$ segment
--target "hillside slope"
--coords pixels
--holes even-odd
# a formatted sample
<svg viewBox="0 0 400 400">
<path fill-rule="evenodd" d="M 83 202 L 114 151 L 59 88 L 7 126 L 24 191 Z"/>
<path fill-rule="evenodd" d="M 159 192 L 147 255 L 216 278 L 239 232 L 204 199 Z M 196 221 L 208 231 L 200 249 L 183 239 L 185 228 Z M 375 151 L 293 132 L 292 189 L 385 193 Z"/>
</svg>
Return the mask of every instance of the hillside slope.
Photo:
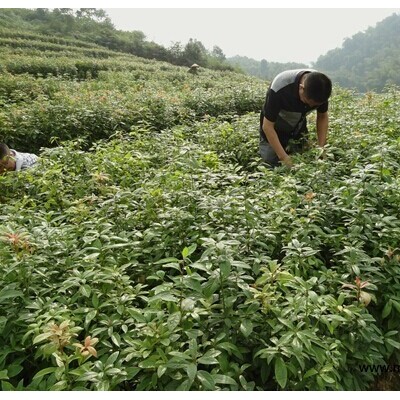
<svg viewBox="0 0 400 400">
<path fill-rule="evenodd" d="M 307 68 L 307 65 L 300 63 L 293 62 L 285 63 L 274 62 L 268 61 L 264 59 L 260 61 L 255 60 L 251 58 L 243 56 L 233 56 L 235 57 L 230 57 L 226 60 L 234 66 L 238 67 L 245 72 L 250 75 L 258 77 L 262 79 L 271 80 L 279 73 L 285 70 L 292 69 Z"/>
<path fill-rule="evenodd" d="M 333 80 L 344 87 L 355 88 L 362 92 L 371 90 L 380 91 L 387 85 L 395 84 L 400 86 L 400 15 L 394 13 L 393 15 L 376 24 L 376 26 L 368 28 L 365 32 L 360 32 L 350 38 L 345 40 L 341 48 L 337 48 L 330 51 L 325 55 L 319 57 L 314 66 L 330 75 Z"/>
</svg>

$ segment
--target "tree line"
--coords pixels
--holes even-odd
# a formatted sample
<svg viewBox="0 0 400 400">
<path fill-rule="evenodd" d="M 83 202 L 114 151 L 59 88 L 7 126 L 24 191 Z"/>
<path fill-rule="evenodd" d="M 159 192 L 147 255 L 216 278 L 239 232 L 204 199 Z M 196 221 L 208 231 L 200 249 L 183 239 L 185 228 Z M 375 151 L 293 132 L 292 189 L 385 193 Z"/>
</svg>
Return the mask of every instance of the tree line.
<svg viewBox="0 0 400 400">
<path fill-rule="evenodd" d="M 228 60 L 232 65 L 241 69 L 250 75 L 258 77 L 262 79 L 271 80 L 279 73 L 285 70 L 291 69 L 308 68 L 307 64 L 293 62 L 283 63 L 268 61 L 265 58 L 260 61 L 244 56 L 236 56 L 228 58 Z"/>
<path fill-rule="evenodd" d="M 45 8 L 27 9 L 0 9 L 0 24 L 3 28 L 34 32 L 42 34 L 70 38 L 93 43 L 115 51 L 133 54 L 140 57 L 168 62 L 176 65 L 189 66 L 195 63 L 203 67 L 220 70 L 238 70 L 226 61 L 226 57 L 221 48 L 215 45 L 210 52 L 200 41 L 191 38 L 185 45 L 177 41 L 167 48 L 152 41 L 147 40 L 145 34 L 140 30 L 124 31 L 116 29 L 105 10 L 93 8 L 81 8 L 76 10 L 69 8 L 59 8 L 49 9 Z"/>
<path fill-rule="evenodd" d="M 0 24 L 2 28 L 48 35 L 61 38 L 69 38 L 99 45 L 110 50 L 132 54 L 140 57 L 168 62 L 175 65 L 189 66 L 195 63 L 207 68 L 243 72 L 270 81 L 280 72 L 286 69 L 307 68 L 305 64 L 293 62 L 289 63 L 270 62 L 265 59 L 258 61 L 245 57 L 237 56 L 227 59 L 222 49 L 215 45 L 210 52 L 199 40 L 191 38 L 186 44 L 175 42 L 168 48 L 147 39 L 145 34 L 140 30 L 127 31 L 117 30 L 104 9 L 84 8 L 77 9 L 61 8 L 11 9 L 0 9 Z M 400 15 L 394 14 L 364 31 L 344 40 L 342 47 L 331 50 L 317 59 L 311 66 L 329 75 L 333 81 L 343 87 L 355 89 L 360 92 L 381 91 L 388 85 L 400 85 L 399 63 L 400 57 Z"/>
</svg>

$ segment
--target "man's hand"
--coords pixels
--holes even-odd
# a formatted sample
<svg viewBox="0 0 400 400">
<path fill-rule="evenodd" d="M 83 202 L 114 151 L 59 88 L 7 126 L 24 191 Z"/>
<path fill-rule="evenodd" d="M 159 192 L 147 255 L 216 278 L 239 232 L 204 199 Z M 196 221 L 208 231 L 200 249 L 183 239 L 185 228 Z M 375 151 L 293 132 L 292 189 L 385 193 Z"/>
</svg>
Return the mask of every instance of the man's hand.
<svg viewBox="0 0 400 400">
<path fill-rule="evenodd" d="M 288 155 L 286 155 L 281 161 L 281 163 L 289 168 L 292 168 L 293 166 L 293 162 L 290 156 Z"/>
</svg>

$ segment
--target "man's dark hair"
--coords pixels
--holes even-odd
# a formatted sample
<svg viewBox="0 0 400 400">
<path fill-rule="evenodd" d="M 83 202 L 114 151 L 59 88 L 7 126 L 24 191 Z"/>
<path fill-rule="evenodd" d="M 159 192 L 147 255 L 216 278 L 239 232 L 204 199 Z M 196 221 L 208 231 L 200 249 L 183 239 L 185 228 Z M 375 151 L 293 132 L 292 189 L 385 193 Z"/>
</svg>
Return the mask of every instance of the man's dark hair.
<svg viewBox="0 0 400 400">
<path fill-rule="evenodd" d="M 10 154 L 10 150 L 8 146 L 6 144 L 2 143 L 0 143 L 0 161 L 4 157 Z"/>
<path fill-rule="evenodd" d="M 331 94 L 332 90 L 332 83 L 330 79 L 325 74 L 318 72 L 312 72 L 307 74 L 304 82 L 304 93 L 307 98 L 314 101 L 318 103 L 325 103 L 329 98 Z"/>
</svg>

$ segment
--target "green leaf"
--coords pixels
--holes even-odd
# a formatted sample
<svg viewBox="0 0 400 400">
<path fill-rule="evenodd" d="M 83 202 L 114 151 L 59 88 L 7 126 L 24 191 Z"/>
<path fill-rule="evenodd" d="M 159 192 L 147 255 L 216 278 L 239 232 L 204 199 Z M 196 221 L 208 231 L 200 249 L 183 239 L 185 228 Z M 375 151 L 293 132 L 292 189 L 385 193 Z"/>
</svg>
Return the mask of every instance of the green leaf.
<svg viewBox="0 0 400 400">
<path fill-rule="evenodd" d="M 114 376 L 122 373 L 121 369 L 117 368 L 111 368 L 106 370 L 106 374 L 110 376 Z"/>
<path fill-rule="evenodd" d="M 185 278 L 184 285 L 187 287 L 199 293 L 203 292 L 202 291 L 202 288 L 200 282 L 196 279 L 191 278 L 187 278 L 186 280 Z"/>
<path fill-rule="evenodd" d="M 40 378 L 48 374 L 50 374 L 56 371 L 57 368 L 55 367 L 49 367 L 42 370 L 41 369 L 38 373 L 37 372 L 33 378 L 33 380 Z"/>
<path fill-rule="evenodd" d="M 215 278 L 210 278 L 207 283 L 203 286 L 203 293 L 205 297 L 208 297 L 212 295 L 216 292 L 219 287 L 220 283 L 219 284 L 219 279 Z"/>
<path fill-rule="evenodd" d="M 400 313 L 400 303 L 394 300 L 391 300 L 392 303 L 398 313 Z"/>
<path fill-rule="evenodd" d="M 338 305 L 343 305 L 343 303 L 345 299 L 346 296 L 345 293 L 340 293 L 340 294 L 337 301 Z"/>
<path fill-rule="evenodd" d="M 186 379 L 174 390 L 177 391 L 188 391 L 190 388 L 192 384 L 192 382 L 190 380 Z"/>
<path fill-rule="evenodd" d="M 243 334 L 246 338 L 247 337 L 252 333 L 253 329 L 253 325 L 251 321 L 249 320 L 243 320 L 240 326 L 240 330 Z"/>
<path fill-rule="evenodd" d="M 126 367 L 126 370 L 127 374 L 126 379 L 129 380 L 133 379 L 141 370 L 140 368 L 136 367 Z"/>
<path fill-rule="evenodd" d="M 293 281 L 293 275 L 285 271 L 280 271 L 282 272 L 278 272 L 277 277 L 278 278 L 276 278 L 278 282 L 283 284 L 291 281 L 292 279 Z"/>
<path fill-rule="evenodd" d="M 168 292 L 162 292 L 148 299 L 148 303 L 150 304 L 154 302 L 162 300 L 163 301 L 167 301 L 176 302 L 177 300 L 177 298 L 175 296 Z"/>
<path fill-rule="evenodd" d="M 213 376 L 208 372 L 203 370 L 199 370 L 197 373 L 197 377 L 200 382 L 205 390 L 214 390 L 215 388 L 215 382 Z"/>
<path fill-rule="evenodd" d="M 0 316 L 0 333 L 2 332 L 8 320 L 7 319 L 5 316 Z"/>
<path fill-rule="evenodd" d="M 240 383 L 244 389 L 244 390 L 249 391 L 253 391 L 254 389 L 255 383 L 253 382 L 247 382 L 243 375 L 240 375 L 239 378 Z"/>
<path fill-rule="evenodd" d="M 360 274 L 360 270 L 359 267 L 356 265 L 352 265 L 351 268 L 353 272 L 356 276 L 360 276 L 361 272 Z"/>
<path fill-rule="evenodd" d="M 195 364 L 188 364 L 186 367 L 186 371 L 190 382 L 193 382 L 194 378 L 195 379 L 197 371 L 197 365 Z"/>
<path fill-rule="evenodd" d="M 113 244 L 104 246 L 103 248 L 109 250 L 109 249 L 113 249 L 127 247 L 133 247 L 133 243 L 116 243 L 118 244 Z"/>
<path fill-rule="evenodd" d="M 95 292 L 92 296 L 92 303 L 94 308 L 98 308 L 99 304 L 99 299 L 97 295 L 96 294 Z"/>
<path fill-rule="evenodd" d="M 52 334 L 51 332 L 45 332 L 47 333 L 43 333 L 36 336 L 33 341 L 33 344 L 36 344 L 41 342 L 49 338 Z"/>
<path fill-rule="evenodd" d="M 160 264 L 175 263 L 179 263 L 179 259 L 171 257 L 167 258 L 161 259 L 153 263 L 153 264 L 157 265 Z"/>
<path fill-rule="evenodd" d="M 92 310 L 86 315 L 85 320 L 85 325 L 89 325 L 90 321 L 92 321 L 95 317 L 97 313 L 97 311 L 96 310 Z"/>
<path fill-rule="evenodd" d="M 23 297 L 23 293 L 21 291 L 10 289 L 4 289 L 0 291 L 0 302 L 2 302 L 5 300 L 6 300 L 18 297 Z"/>
<path fill-rule="evenodd" d="M 92 253 L 84 257 L 83 260 L 88 261 L 92 260 L 97 258 L 101 253 L 97 252 L 96 253 Z"/>
<path fill-rule="evenodd" d="M 119 355 L 119 351 L 117 351 L 115 352 L 109 356 L 105 364 L 107 366 L 113 365 L 114 363 L 117 359 Z"/>
<path fill-rule="evenodd" d="M 222 349 L 228 352 L 228 354 L 229 354 L 233 353 L 236 357 L 242 360 L 243 359 L 243 355 L 235 344 L 228 342 L 220 342 L 222 343 L 218 343 L 217 346 L 220 349 Z"/>
<path fill-rule="evenodd" d="M 181 313 L 178 311 L 168 317 L 167 324 L 169 331 L 172 332 L 177 328 L 181 320 Z"/>
<path fill-rule="evenodd" d="M 400 349 L 400 343 L 392 339 L 388 338 L 386 338 L 385 341 L 389 344 L 397 349 Z"/>
<path fill-rule="evenodd" d="M 120 337 L 118 333 L 116 332 L 115 332 L 111 335 L 111 339 L 116 346 L 119 347 L 120 347 Z"/>
<path fill-rule="evenodd" d="M 217 375 L 213 375 L 214 379 L 217 384 L 221 384 L 236 385 L 237 387 L 237 382 L 232 378 L 226 375 L 216 374 Z"/>
<path fill-rule="evenodd" d="M 188 247 L 185 247 L 182 251 L 182 256 L 183 258 L 187 258 L 189 256 L 196 250 L 197 246 L 197 244 L 193 244 Z"/>
<path fill-rule="evenodd" d="M 207 356 L 203 356 L 199 358 L 198 357 L 197 362 L 200 364 L 210 365 L 213 364 L 217 364 L 219 363 L 217 359 L 214 357 Z"/>
<path fill-rule="evenodd" d="M 287 380 L 287 369 L 286 365 L 280 357 L 277 357 L 275 361 L 275 377 L 278 383 L 283 390 L 286 386 Z"/>
<path fill-rule="evenodd" d="M 2 391 L 13 391 L 17 389 L 10 383 L 6 381 L 2 381 L 1 383 Z"/>
<path fill-rule="evenodd" d="M 384 319 L 390 315 L 392 308 L 392 302 L 390 299 L 385 305 L 382 311 L 382 318 Z"/>
<path fill-rule="evenodd" d="M 323 380 L 329 384 L 334 384 L 335 382 L 335 380 L 331 377 L 325 374 L 322 374 L 320 375 Z"/>
<path fill-rule="evenodd" d="M 318 371 L 313 368 L 310 369 L 304 374 L 303 379 L 307 379 L 309 377 L 314 375 L 318 373 Z"/>
<path fill-rule="evenodd" d="M 11 378 L 17 376 L 23 369 L 24 368 L 20 365 L 13 364 L 13 365 L 8 366 L 8 374 L 9 378 Z"/>
<path fill-rule="evenodd" d="M 6 369 L 1 371 L 0 372 L 0 380 L 5 380 L 9 379 L 8 375 L 8 371 Z"/>
<path fill-rule="evenodd" d="M 231 265 L 229 261 L 224 261 L 220 263 L 220 269 L 222 278 L 224 279 L 228 277 L 231 271 Z"/>
<path fill-rule="evenodd" d="M 158 366 L 157 370 L 157 374 L 158 378 L 162 377 L 167 370 L 167 367 L 165 365 L 161 365 L 159 366 Z"/>
<path fill-rule="evenodd" d="M 86 297 L 90 297 L 91 291 L 91 289 L 89 285 L 83 285 L 80 287 L 80 291 L 82 295 Z"/>
<path fill-rule="evenodd" d="M 50 390 L 60 391 L 65 389 L 67 386 L 68 385 L 66 381 L 60 381 L 58 382 L 51 387 Z"/>
<path fill-rule="evenodd" d="M 65 368 L 64 362 L 60 356 L 60 355 L 54 352 L 52 355 L 54 356 L 56 363 L 60 368 Z"/>
<path fill-rule="evenodd" d="M 157 364 L 156 366 L 157 360 L 153 357 L 149 357 L 148 359 L 144 360 L 137 365 L 141 368 L 156 368 Z"/>
</svg>

